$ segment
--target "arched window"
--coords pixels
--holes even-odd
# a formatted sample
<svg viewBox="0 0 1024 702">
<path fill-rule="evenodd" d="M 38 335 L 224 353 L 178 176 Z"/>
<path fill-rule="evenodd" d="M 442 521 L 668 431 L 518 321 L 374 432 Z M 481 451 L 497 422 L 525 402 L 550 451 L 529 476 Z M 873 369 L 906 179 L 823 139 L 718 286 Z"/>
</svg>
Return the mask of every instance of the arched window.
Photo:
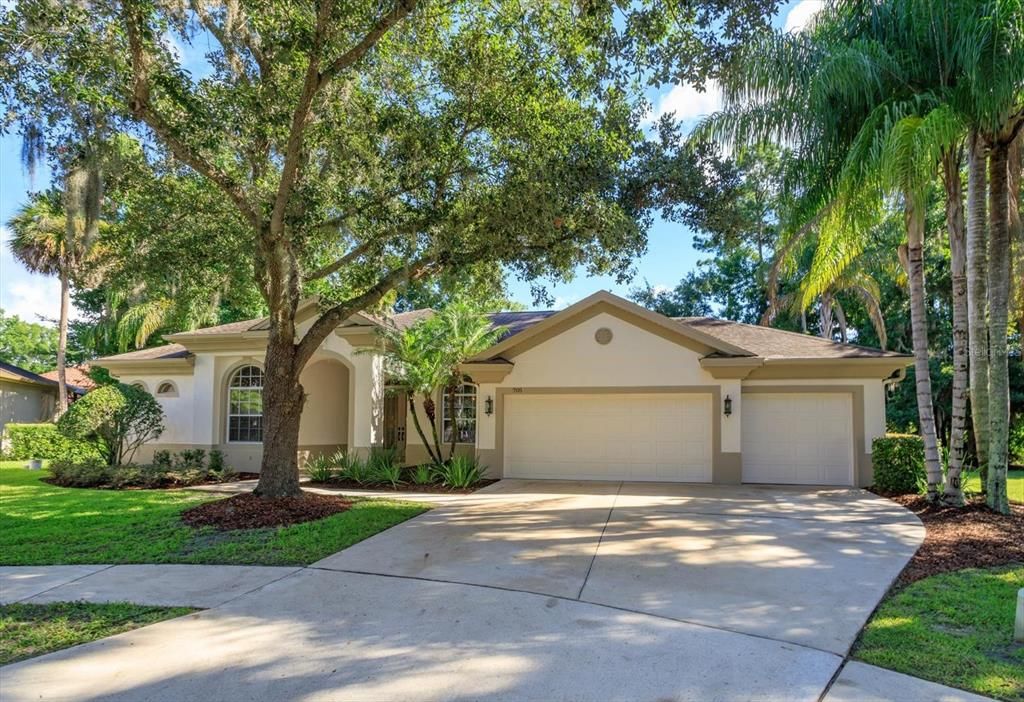
<svg viewBox="0 0 1024 702">
<path fill-rule="evenodd" d="M 263 413 L 262 392 L 264 377 L 262 370 L 256 366 L 243 366 L 232 374 L 228 388 L 228 442 L 262 442 L 262 417 Z"/>
<path fill-rule="evenodd" d="M 455 388 L 454 403 L 454 415 L 451 406 L 452 400 L 450 387 L 444 390 L 440 399 L 442 406 L 442 432 L 444 442 L 450 442 L 452 437 L 453 424 L 457 443 L 475 444 L 476 438 L 476 417 L 477 389 L 475 385 L 469 382 L 465 382 Z"/>
<path fill-rule="evenodd" d="M 130 384 L 130 386 L 148 392 L 148 389 L 145 384 L 141 381 L 135 381 Z"/>
<path fill-rule="evenodd" d="M 177 389 L 171 381 L 163 381 L 158 385 L 156 395 L 166 397 L 176 397 L 178 394 Z"/>
</svg>

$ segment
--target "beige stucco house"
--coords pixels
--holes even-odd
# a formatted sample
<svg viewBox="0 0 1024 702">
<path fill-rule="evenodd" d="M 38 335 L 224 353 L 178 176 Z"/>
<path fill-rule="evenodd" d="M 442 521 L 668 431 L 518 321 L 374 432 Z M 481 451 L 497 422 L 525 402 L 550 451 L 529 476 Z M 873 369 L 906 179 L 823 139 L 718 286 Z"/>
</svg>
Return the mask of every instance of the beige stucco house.
<svg viewBox="0 0 1024 702">
<path fill-rule="evenodd" d="M 670 319 L 603 291 L 561 311 L 498 313 L 491 319 L 506 330 L 500 342 L 463 365 L 467 381 L 458 394 L 454 423 L 441 401 L 437 419 L 443 434 L 456 430 L 460 450 L 475 452 L 494 477 L 744 483 L 867 485 L 871 480 L 870 442 L 885 432 L 885 388 L 902 377 L 908 356 L 767 328 L 708 318 Z M 169 336 L 170 345 L 97 360 L 124 382 L 140 384 L 155 395 L 167 414 L 167 432 L 148 449 L 219 448 L 236 471 L 258 471 L 262 425 L 262 367 L 267 330 L 264 320 L 252 320 Z M 302 455 L 394 445 L 411 465 L 427 458 L 402 396 L 388 390 L 375 328 L 384 323 L 406 326 L 431 311 L 420 310 L 381 320 L 357 314 L 337 328 L 306 367 L 300 380 L 308 396 L 299 437 Z M 312 300 L 299 309 L 300 331 L 311 325 L 317 306 Z"/>
<path fill-rule="evenodd" d="M 6 362 L 0 361 L 0 436 L 7 424 L 44 422 L 53 418 L 57 407 L 58 385 L 56 381 Z"/>
</svg>

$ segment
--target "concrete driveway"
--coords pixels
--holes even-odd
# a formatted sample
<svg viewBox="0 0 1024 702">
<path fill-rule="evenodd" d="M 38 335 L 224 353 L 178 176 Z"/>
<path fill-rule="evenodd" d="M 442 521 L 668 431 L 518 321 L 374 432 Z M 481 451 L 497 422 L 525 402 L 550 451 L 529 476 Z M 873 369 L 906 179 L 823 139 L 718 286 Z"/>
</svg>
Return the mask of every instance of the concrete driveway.
<svg viewBox="0 0 1024 702">
<path fill-rule="evenodd" d="M 860 627 L 924 536 L 917 518 L 892 503 L 859 490 L 503 481 L 456 504 L 445 505 L 259 589 L 204 612 L 4 668 L 0 695 L 5 700 L 51 699 L 478 700 L 818 700 L 836 674 Z"/>
</svg>

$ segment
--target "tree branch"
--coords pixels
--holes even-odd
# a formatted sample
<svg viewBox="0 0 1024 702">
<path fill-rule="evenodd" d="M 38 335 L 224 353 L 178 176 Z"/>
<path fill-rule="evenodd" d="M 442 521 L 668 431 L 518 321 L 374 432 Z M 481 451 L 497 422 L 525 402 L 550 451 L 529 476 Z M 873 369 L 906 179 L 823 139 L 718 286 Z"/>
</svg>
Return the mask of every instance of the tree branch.
<svg viewBox="0 0 1024 702">
<path fill-rule="evenodd" d="M 416 280 L 429 273 L 434 272 L 438 265 L 433 257 L 423 257 L 407 265 L 394 269 L 381 278 L 375 285 L 358 295 L 328 309 L 313 324 L 299 343 L 296 362 L 299 368 L 303 367 L 320 345 L 337 326 L 354 313 L 359 312 L 376 303 L 400 283 Z"/>
<path fill-rule="evenodd" d="M 150 103 L 151 87 L 149 81 L 149 68 L 151 60 L 144 46 L 141 34 L 142 24 L 138 9 L 131 3 L 124 3 L 122 14 L 129 42 L 132 76 L 131 94 L 128 100 L 128 106 L 133 115 L 151 128 L 170 149 L 175 157 L 217 185 L 232 201 L 246 220 L 259 231 L 262 224 L 256 210 L 252 208 L 239 186 L 226 174 L 219 170 L 176 136 L 174 129 Z"/>
<path fill-rule="evenodd" d="M 358 246 L 343 256 L 331 263 L 316 269 L 305 277 L 305 281 L 314 280 L 328 276 L 366 254 L 373 246 L 368 242 Z"/>
<path fill-rule="evenodd" d="M 322 73 L 320 77 L 320 87 L 324 86 L 339 73 L 358 61 L 395 25 L 411 13 L 417 4 L 417 0 L 397 0 L 396 4 L 389 13 L 380 17 L 374 25 L 359 42 L 333 61 Z"/>
</svg>

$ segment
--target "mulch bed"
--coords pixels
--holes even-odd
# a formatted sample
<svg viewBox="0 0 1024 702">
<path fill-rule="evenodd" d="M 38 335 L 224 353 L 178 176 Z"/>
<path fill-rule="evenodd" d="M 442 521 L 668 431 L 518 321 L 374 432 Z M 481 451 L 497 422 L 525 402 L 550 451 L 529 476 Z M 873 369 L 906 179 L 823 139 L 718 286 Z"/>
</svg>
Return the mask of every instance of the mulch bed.
<svg viewBox="0 0 1024 702">
<path fill-rule="evenodd" d="M 211 526 L 221 530 L 252 529 L 284 526 L 318 520 L 345 511 L 351 507 L 352 501 L 340 497 L 304 492 L 301 496 L 272 499 L 261 498 L 251 493 L 242 494 L 196 506 L 181 513 L 185 524 L 195 527 Z"/>
<path fill-rule="evenodd" d="M 914 495 L 888 497 L 918 515 L 926 528 L 925 541 L 897 580 L 896 585 L 903 586 L 936 574 L 968 568 L 984 568 L 1020 562 L 1024 564 L 1024 507 L 1011 505 L 1011 515 L 1004 515 L 993 512 L 982 501 L 973 501 L 961 509 L 930 504 L 924 497 Z"/>
<path fill-rule="evenodd" d="M 411 483 L 402 483 L 396 486 L 392 486 L 388 484 L 378 485 L 371 485 L 361 484 L 351 480 L 333 480 L 327 483 L 317 482 L 310 482 L 302 483 L 306 486 L 329 489 L 334 488 L 391 492 L 435 493 L 440 494 L 470 494 L 488 485 L 495 483 L 497 479 L 488 479 L 477 482 L 472 488 L 462 489 L 453 489 L 437 484 L 418 485 Z"/>
</svg>

